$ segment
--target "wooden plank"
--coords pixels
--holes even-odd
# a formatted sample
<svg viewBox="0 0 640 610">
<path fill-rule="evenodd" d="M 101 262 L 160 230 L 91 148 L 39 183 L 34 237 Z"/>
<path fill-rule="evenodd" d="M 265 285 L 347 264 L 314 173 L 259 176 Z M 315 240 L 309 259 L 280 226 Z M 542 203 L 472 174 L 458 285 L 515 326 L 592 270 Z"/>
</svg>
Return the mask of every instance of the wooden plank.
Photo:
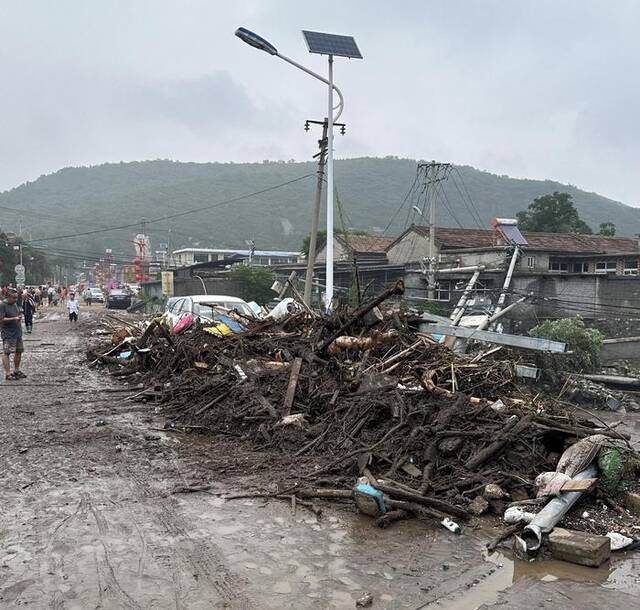
<svg viewBox="0 0 640 610">
<path fill-rule="evenodd" d="M 290 375 L 289 382 L 283 408 L 283 416 L 289 415 L 293 404 L 295 393 L 297 387 L 302 361 L 302 357 L 296 357 L 293 362 Z"/>
<path fill-rule="evenodd" d="M 562 492 L 588 492 L 592 490 L 596 485 L 599 479 L 595 478 L 589 478 L 587 479 L 573 479 L 568 481 L 564 483 L 561 489 Z"/>
</svg>

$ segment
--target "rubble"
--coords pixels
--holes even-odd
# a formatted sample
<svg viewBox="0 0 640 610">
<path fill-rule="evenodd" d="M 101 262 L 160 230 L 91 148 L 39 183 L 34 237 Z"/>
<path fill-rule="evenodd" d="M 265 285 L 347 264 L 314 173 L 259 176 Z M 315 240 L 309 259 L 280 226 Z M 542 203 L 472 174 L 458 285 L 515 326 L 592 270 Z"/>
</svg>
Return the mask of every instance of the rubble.
<svg viewBox="0 0 640 610">
<path fill-rule="evenodd" d="M 609 559 L 611 552 L 611 542 L 609 538 L 605 536 L 598 536 L 560 528 L 556 528 L 549 536 L 549 546 L 552 554 L 555 558 L 586 566 L 597 567 Z"/>
<path fill-rule="evenodd" d="M 288 305 L 288 314 L 253 320 L 226 310 L 206 325 L 195 319 L 175 331 L 162 316 L 132 324 L 111 317 L 106 321 L 112 332 L 112 344 L 99 346 L 89 354 L 90 363 L 137 384 L 131 400 L 150 401 L 162 410 L 173 431 L 228 434 L 253 445 L 258 452 L 282 456 L 280 471 L 270 473 L 265 489 L 252 495 L 287 499 L 316 511 L 315 501 L 348 502 L 373 518 L 380 527 L 411 516 L 437 523 L 465 522 L 484 513 L 502 516 L 510 500 L 520 503 L 535 501 L 537 476 L 552 471 L 565 473 L 554 493 L 579 496 L 597 486 L 598 467 L 610 470 L 608 494 L 614 494 L 622 476 L 615 453 L 598 462 L 592 450 L 577 460 L 580 447 L 591 445 L 596 437 L 600 445 L 624 447 L 625 435 L 577 414 L 561 401 L 533 394 L 517 381 L 518 352 L 490 351 L 467 355 L 457 354 L 421 331 L 422 319 L 387 301 L 403 290 L 401 281 L 377 297 L 353 310 L 346 307 L 326 316 Z M 522 506 L 523 519 L 510 518 L 507 536 L 519 533 L 540 506 Z M 591 483 L 577 483 L 574 474 L 585 471 Z"/>
</svg>

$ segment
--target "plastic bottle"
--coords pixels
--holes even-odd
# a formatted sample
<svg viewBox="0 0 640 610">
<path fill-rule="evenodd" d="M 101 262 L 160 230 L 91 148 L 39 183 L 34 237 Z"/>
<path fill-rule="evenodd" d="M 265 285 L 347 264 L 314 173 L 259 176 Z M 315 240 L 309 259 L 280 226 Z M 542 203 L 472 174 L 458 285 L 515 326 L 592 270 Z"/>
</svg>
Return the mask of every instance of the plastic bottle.
<svg viewBox="0 0 640 610">
<path fill-rule="evenodd" d="M 441 523 L 445 528 L 457 535 L 461 534 L 461 529 L 459 525 L 450 519 L 449 518 L 445 518 Z"/>
</svg>

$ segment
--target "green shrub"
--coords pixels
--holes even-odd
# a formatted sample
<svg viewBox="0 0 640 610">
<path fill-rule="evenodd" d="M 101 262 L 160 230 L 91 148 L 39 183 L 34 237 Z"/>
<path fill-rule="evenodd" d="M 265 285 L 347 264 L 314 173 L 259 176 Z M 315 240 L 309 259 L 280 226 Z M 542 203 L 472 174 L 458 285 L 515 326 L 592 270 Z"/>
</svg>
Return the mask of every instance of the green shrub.
<svg viewBox="0 0 640 610">
<path fill-rule="evenodd" d="M 557 379 L 559 373 L 563 371 L 576 372 L 589 372 L 599 368 L 603 335 L 596 329 L 588 328 L 581 317 L 577 316 L 572 318 L 564 318 L 556 320 L 548 320 L 530 330 L 529 334 L 533 336 L 566 343 L 568 354 L 545 354 L 541 356 L 545 376 L 553 380 Z"/>
<path fill-rule="evenodd" d="M 253 266 L 242 264 L 233 265 L 230 275 L 231 279 L 237 282 L 242 288 L 244 299 L 249 301 L 253 300 L 260 304 L 265 304 L 274 298 L 275 294 L 271 289 L 274 279 L 274 274 L 269 268 L 260 266 Z"/>
</svg>

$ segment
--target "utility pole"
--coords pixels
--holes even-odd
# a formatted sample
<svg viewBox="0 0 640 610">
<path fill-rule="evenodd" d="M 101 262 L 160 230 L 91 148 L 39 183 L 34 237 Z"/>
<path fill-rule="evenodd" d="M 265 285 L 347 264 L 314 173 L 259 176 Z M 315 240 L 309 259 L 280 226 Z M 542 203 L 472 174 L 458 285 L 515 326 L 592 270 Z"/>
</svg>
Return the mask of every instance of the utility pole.
<svg viewBox="0 0 640 610">
<path fill-rule="evenodd" d="M 318 142 L 320 151 L 313 157 L 318 159 L 317 179 L 314 206 L 312 215 L 307 266 L 305 279 L 304 302 L 307 306 L 311 307 L 315 263 L 317 246 L 317 238 L 322 198 L 322 190 L 324 179 L 324 173 L 326 162 L 326 157 L 328 142 L 328 119 L 326 118 L 322 121 L 307 120 L 305 124 L 305 130 L 309 131 L 310 124 L 322 125 L 322 137 Z M 346 128 L 345 123 L 334 123 L 334 126 L 341 127 L 341 134 L 344 135 Z"/>
<path fill-rule="evenodd" d="M 436 297 L 436 255 L 435 238 L 436 216 L 436 192 L 437 184 L 446 180 L 451 169 L 451 163 L 440 163 L 432 160 L 430 163 L 418 163 L 418 177 L 423 185 L 424 199 L 423 207 L 420 214 L 424 216 L 425 206 L 429 205 L 429 237 L 428 260 L 427 275 L 428 301 L 434 301 Z"/>
</svg>

